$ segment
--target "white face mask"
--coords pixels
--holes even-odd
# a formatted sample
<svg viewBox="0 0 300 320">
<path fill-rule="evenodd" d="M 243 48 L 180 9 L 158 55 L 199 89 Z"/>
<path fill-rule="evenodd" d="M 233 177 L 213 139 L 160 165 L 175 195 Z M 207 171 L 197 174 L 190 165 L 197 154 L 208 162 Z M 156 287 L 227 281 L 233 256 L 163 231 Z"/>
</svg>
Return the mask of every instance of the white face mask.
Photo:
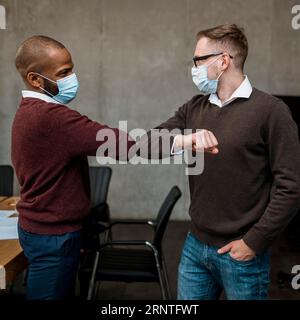
<svg viewBox="0 0 300 320">
<path fill-rule="evenodd" d="M 219 57 L 207 65 L 204 64 L 200 66 L 196 67 L 192 67 L 192 70 L 191 70 L 193 81 L 202 94 L 207 94 L 216 93 L 218 85 L 219 79 L 223 73 L 225 71 L 222 71 L 220 75 L 215 79 L 212 80 L 208 79 L 208 67 L 217 61 L 220 57 Z"/>
</svg>

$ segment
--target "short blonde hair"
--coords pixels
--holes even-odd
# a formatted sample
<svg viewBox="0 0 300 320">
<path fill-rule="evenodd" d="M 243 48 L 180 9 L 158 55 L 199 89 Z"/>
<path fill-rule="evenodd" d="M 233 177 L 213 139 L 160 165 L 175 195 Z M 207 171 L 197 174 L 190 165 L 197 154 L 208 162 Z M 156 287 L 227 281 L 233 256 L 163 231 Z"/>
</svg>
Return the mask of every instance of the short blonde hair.
<svg viewBox="0 0 300 320">
<path fill-rule="evenodd" d="M 244 33 L 244 29 L 240 27 L 235 24 L 224 24 L 205 30 L 199 31 L 197 35 L 197 39 L 199 40 L 205 36 L 218 46 L 222 48 L 228 49 L 230 54 L 234 57 L 234 63 L 237 68 L 243 70 L 244 66 L 248 53 L 248 42 L 246 37 Z"/>
</svg>

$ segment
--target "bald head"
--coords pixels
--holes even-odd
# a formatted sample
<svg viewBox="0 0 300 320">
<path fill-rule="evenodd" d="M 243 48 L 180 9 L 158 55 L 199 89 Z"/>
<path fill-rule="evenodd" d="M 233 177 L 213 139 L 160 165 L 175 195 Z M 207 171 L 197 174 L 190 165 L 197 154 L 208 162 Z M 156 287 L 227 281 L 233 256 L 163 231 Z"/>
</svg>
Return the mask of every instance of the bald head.
<svg viewBox="0 0 300 320">
<path fill-rule="evenodd" d="M 57 87 L 54 82 L 71 74 L 73 69 L 73 65 L 72 58 L 69 52 L 63 44 L 49 37 L 37 35 L 27 39 L 21 44 L 16 53 L 15 64 L 17 69 L 22 77 L 27 89 L 42 92 L 44 92 L 44 88 L 54 96 L 57 91 Z"/>
<path fill-rule="evenodd" d="M 17 69 L 24 79 L 29 71 L 42 72 L 47 65 L 50 52 L 54 49 L 57 50 L 66 49 L 63 44 L 49 37 L 44 36 L 40 35 L 36 35 L 29 38 L 24 41 L 20 46 L 17 51 L 15 60 L 15 64 Z"/>
</svg>

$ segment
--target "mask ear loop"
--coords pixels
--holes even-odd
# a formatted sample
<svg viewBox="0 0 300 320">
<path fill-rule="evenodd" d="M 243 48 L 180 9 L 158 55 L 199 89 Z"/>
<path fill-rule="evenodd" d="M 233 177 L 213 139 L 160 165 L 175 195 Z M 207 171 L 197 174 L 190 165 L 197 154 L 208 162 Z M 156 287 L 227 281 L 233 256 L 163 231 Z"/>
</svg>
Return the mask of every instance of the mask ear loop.
<svg viewBox="0 0 300 320">
<path fill-rule="evenodd" d="M 216 80 L 220 80 L 219 79 L 225 71 L 224 69 L 217 78 Z M 212 62 L 212 63 L 218 60 L 220 57 L 217 58 L 217 59 Z M 221 55 L 221 57 L 222 57 L 222 56 Z M 209 65 L 210 65 L 210 64 L 209 63 Z"/>
<path fill-rule="evenodd" d="M 219 60 L 221 56 L 218 57 L 207 65 L 206 66 L 208 67 L 218 60 L 218 58 Z"/>
<path fill-rule="evenodd" d="M 214 63 L 219 59 L 221 58 L 219 57 L 216 58 L 216 59 L 211 62 L 207 65 L 206 66 L 207 68 Z M 218 76 L 216 80 L 219 80 L 220 76 L 221 77 L 225 70 L 224 71 L 223 70 L 219 76 Z"/>
<path fill-rule="evenodd" d="M 219 79 L 225 71 L 224 69 L 217 78 L 216 80 L 220 80 Z"/>
<path fill-rule="evenodd" d="M 45 89 L 41 87 L 38 88 L 42 90 L 51 96 L 52 97 L 54 97 L 54 95 L 50 93 L 50 92 Z"/>
<path fill-rule="evenodd" d="M 36 72 L 34 73 L 40 76 L 45 79 L 47 79 L 47 80 L 52 82 L 56 84 L 56 81 L 53 80 L 48 78 L 47 77 L 40 74 Z"/>
<path fill-rule="evenodd" d="M 56 97 L 45 89 L 41 87 L 38 87 L 41 89 L 45 92 L 49 94 L 51 98 L 52 98 L 60 104 L 62 103 L 54 98 Z"/>
<path fill-rule="evenodd" d="M 47 77 L 40 74 L 36 72 L 34 73 L 40 76 L 45 79 L 46 79 L 51 82 L 55 83 L 57 86 L 57 82 L 48 78 Z M 48 94 L 52 97 L 54 97 L 54 95 L 50 93 L 50 92 L 45 89 L 41 87 L 39 87 L 39 88 Z"/>
</svg>

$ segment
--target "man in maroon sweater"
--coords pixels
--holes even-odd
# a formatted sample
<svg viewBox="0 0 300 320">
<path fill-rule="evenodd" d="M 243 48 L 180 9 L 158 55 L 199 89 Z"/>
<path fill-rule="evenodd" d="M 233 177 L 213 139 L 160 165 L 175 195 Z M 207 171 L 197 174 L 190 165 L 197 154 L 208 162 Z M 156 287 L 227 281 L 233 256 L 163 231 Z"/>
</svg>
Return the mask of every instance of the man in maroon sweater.
<svg viewBox="0 0 300 320">
<path fill-rule="evenodd" d="M 27 88 L 22 93 L 23 97 L 15 117 L 12 130 L 12 160 L 20 186 L 21 198 L 17 206 L 19 214 L 19 236 L 20 242 L 29 261 L 29 268 L 27 288 L 27 299 L 59 299 L 68 297 L 73 291 L 79 259 L 80 247 L 80 231 L 83 221 L 90 209 L 89 174 L 87 156 L 93 156 L 104 141 L 95 141 L 98 131 L 108 127 L 98 123 L 64 105 L 74 99 L 79 85 L 76 76 L 73 72 L 73 63 L 69 51 L 60 43 L 50 38 L 42 36 L 33 36 L 22 43 L 17 52 L 15 61 L 16 67 L 21 75 Z M 116 140 L 116 152 L 117 158 L 127 156 L 118 153 L 119 144 L 127 143 L 128 148 L 134 143 L 124 132 L 111 128 Z"/>
</svg>

